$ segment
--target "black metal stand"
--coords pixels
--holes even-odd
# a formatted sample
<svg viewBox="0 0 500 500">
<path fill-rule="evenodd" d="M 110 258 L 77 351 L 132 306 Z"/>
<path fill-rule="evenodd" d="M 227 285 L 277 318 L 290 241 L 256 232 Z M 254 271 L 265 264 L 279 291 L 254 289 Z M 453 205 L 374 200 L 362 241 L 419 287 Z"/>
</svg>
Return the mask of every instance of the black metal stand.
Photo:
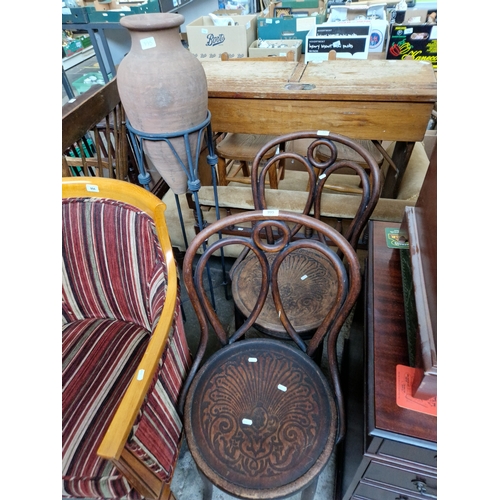
<svg viewBox="0 0 500 500">
<path fill-rule="evenodd" d="M 201 231 L 205 226 L 200 206 L 198 194 L 201 184 L 198 173 L 198 161 L 204 135 L 208 151 L 207 162 L 211 166 L 212 184 L 214 195 L 216 218 L 220 219 L 217 188 L 217 177 L 216 168 L 217 162 L 211 125 L 211 114 L 207 110 L 207 118 L 197 126 L 182 131 L 170 133 L 146 133 L 133 128 L 127 118 L 126 125 L 130 135 L 139 170 L 138 180 L 145 189 L 150 190 L 151 176 L 145 167 L 144 141 L 163 141 L 167 143 L 178 162 L 186 174 L 188 179 L 187 183 L 188 189 L 192 194 L 195 202 L 197 223 Z M 187 154 L 187 165 L 183 162 L 171 140 L 180 137 L 184 137 L 184 147 Z M 187 237 L 182 213 L 178 195 L 174 194 L 181 228 L 186 249 L 189 244 Z M 191 149 L 190 138 L 191 134 L 197 134 L 196 150 L 193 156 Z M 215 300 L 209 266 L 207 272 L 213 305 L 215 309 Z M 225 271 L 224 256 L 221 249 L 221 261 L 223 270 Z M 206 243 L 202 247 L 206 250 Z M 224 282 L 226 280 L 224 271 Z"/>
</svg>

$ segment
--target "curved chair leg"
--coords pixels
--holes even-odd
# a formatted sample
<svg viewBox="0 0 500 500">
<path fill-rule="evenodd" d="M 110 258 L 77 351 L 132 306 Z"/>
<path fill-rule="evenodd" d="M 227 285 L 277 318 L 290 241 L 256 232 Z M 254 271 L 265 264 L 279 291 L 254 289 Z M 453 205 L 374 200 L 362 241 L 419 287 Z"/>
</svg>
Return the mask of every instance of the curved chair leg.
<svg viewBox="0 0 500 500">
<path fill-rule="evenodd" d="M 317 489 L 318 477 L 316 477 L 302 492 L 301 496 L 301 500 L 313 500 L 315 496 L 316 490 Z"/>
<path fill-rule="evenodd" d="M 212 499 L 213 491 L 213 487 L 212 483 L 208 480 L 204 474 L 198 469 L 199 474 L 202 479 L 203 483 L 203 500 L 210 500 Z"/>
</svg>

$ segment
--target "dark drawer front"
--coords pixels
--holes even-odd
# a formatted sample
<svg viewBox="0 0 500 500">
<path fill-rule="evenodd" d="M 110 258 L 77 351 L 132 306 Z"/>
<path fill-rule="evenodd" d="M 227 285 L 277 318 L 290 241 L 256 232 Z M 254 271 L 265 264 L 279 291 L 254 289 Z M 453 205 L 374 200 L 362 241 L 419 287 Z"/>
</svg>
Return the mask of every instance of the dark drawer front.
<svg viewBox="0 0 500 500">
<path fill-rule="evenodd" d="M 416 496 L 412 494 L 408 493 L 402 494 L 388 489 L 380 488 L 375 486 L 364 484 L 359 484 L 350 500 L 422 500 L 422 498 L 426 498 L 420 495 Z"/>
<path fill-rule="evenodd" d="M 429 475 L 380 464 L 372 461 L 369 466 L 363 478 L 394 486 L 404 489 L 410 492 L 422 494 L 426 498 L 437 498 L 437 477 L 433 477 Z"/>
<path fill-rule="evenodd" d="M 418 447 L 385 439 L 376 453 L 382 456 L 394 457 L 414 463 L 416 465 L 421 464 L 436 468 L 437 466 L 437 451 Z"/>
</svg>

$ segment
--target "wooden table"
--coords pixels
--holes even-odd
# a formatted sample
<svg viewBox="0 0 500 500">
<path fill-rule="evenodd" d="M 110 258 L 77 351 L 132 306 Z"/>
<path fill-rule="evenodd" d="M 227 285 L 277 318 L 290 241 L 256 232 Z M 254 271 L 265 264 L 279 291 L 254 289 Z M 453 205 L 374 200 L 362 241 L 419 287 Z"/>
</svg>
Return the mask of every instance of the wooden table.
<svg viewBox="0 0 500 500">
<path fill-rule="evenodd" d="M 216 61 L 204 61 L 203 65 L 207 76 L 209 101 L 209 108 L 212 115 L 212 126 L 214 131 L 279 135 L 300 130 L 327 130 L 343 134 L 356 139 L 367 139 L 397 142 L 392 158 L 400 172 L 392 179 L 386 180 L 383 196 L 393 197 L 397 190 L 415 143 L 423 140 L 431 113 L 437 99 L 437 84 L 432 65 L 416 61 L 360 60 L 354 61 L 336 60 L 317 63 L 248 61 L 235 63 Z"/>
</svg>

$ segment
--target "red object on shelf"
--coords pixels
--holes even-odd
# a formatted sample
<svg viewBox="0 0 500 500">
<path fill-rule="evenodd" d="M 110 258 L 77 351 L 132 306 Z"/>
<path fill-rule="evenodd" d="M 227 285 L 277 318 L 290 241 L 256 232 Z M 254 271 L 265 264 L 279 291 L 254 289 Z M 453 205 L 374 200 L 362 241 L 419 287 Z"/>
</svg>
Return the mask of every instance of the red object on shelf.
<svg viewBox="0 0 500 500">
<path fill-rule="evenodd" d="M 414 368 L 398 364 L 396 367 L 396 393 L 397 405 L 403 408 L 423 413 L 430 415 L 437 416 L 437 397 L 435 396 L 428 399 L 419 399 L 412 396 L 412 386 L 414 377 L 417 370 Z"/>
</svg>

